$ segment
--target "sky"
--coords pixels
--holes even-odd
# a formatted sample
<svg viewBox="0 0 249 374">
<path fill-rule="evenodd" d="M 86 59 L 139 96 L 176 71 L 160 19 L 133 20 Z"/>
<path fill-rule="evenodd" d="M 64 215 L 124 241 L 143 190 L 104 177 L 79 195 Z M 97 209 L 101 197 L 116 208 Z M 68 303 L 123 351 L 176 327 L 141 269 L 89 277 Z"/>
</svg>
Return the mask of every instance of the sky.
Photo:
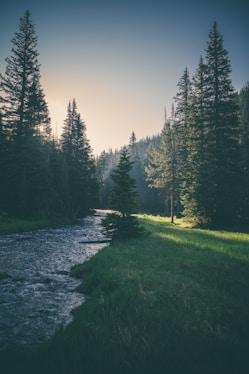
<svg viewBox="0 0 249 374">
<path fill-rule="evenodd" d="M 78 110 L 86 125 L 88 138 L 94 154 L 99 155 L 102 151 L 115 150 L 128 143 L 132 132 L 136 135 L 137 140 L 160 133 L 164 123 L 164 109 L 170 114 L 173 101 L 178 89 L 177 84 L 187 66 L 191 78 L 198 65 L 200 56 L 205 56 L 209 33 L 215 20 L 218 25 L 218 29 L 224 38 L 224 46 L 228 53 L 232 68 L 232 82 L 238 92 L 249 79 L 249 0 L 204 0 L 115 0 L 42 0 L 2 0 L 1 5 L 0 40 L 0 72 L 5 73 L 5 58 L 11 55 L 11 40 L 19 29 L 19 22 L 26 10 L 30 11 L 38 39 L 39 61 L 41 65 L 41 82 L 49 109 L 53 131 L 59 138 L 66 115 L 68 103 L 75 98 Z"/>
</svg>

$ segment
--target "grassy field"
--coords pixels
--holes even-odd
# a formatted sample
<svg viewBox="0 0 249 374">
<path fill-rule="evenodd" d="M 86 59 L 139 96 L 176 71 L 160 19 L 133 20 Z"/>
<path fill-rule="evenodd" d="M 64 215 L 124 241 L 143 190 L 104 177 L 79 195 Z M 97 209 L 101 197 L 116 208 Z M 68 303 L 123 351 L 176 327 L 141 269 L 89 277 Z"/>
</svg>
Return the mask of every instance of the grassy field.
<svg viewBox="0 0 249 374">
<path fill-rule="evenodd" d="M 115 243 L 103 250 L 89 261 L 72 269 L 72 275 L 82 278 L 80 290 L 88 295 L 86 302 L 74 312 L 74 322 L 56 334 L 53 339 L 30 352 L 5 352 L 0 369 L 4 368 L 3 373 L 85 374 L 162 374 L 198 373 L 219 374 L 223 373 L 240 374 L 249 373 L 249 234 L 191 229 L 178 220 L 174 226 L 165 218 L 144 216 L 139 218 L 140 222 L 151 233 L 147 238 L 119 243 Z"/>
</svg>

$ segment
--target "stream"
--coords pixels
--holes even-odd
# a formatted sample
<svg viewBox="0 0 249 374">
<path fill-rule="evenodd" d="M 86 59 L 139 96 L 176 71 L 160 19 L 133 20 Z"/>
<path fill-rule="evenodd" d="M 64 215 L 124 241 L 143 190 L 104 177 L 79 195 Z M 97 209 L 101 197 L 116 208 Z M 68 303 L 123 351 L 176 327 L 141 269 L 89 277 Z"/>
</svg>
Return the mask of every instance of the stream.
<svg viewBox="0 0 249 374">
<path fill-rule="evenodd" d="M 84 302 L 84 296 L 74 290 L 81 281 L 71 277 L 69 273 L 72 266 L 87 260 L 108 244 L 95 242 L 105 239 L 102 233 L 101 221 L 105 213 L 100 211 L 93 216 L 87 217 L 79 221 L 74 225 L 62 226 L 51 229 L 43 229 L 30 232 L 0 236 L 0 350 L 12 344 L 25 344 L 38 343 L 52 336 L 61 325 L 66 326 L 72 319 L 72 310 Z M 87 241 L 94 241 L 95 243 L 83 243 Z"/>
</svg>

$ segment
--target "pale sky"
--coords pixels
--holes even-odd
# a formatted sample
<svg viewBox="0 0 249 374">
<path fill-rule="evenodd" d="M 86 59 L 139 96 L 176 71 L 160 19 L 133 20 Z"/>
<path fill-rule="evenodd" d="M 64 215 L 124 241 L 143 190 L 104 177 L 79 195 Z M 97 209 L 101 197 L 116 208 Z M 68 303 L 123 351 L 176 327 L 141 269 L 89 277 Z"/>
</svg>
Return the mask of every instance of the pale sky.
<svg viewBox="0 0 249 374">
<path fill-rule="evenodd" d="M 79 112 L 87 127 L 87 135 L 94 153 L 99 154 L 104 150 L 119 148 L 128 142 L 133 130 L 138 140 L 159 133 L 163 126 L 165 106 L 169 115 L 173 99 L 177 91 L 177 84 L 187 66 L 192 77 L 202 54 L 204 58 L 208 35 L 215 20 L 218 25 L 218 29 L 224 37 L 224 46 L 228 51 L 232 67 L 232 80 L 236 90 L 240 90 L 249 79 L 249 2 L 245 0 L 228 1 L 220 0 L 180 0 L 176 1 L 160 0 L 45 0 L 41 1 L 29 0 L 2 0 L 1 7 L 0 38 L 0 72 L 5 73 L 5 58 L 10 56 L 14 33 L 19 30 L 19 20 L 28 9 L 31 13 L 31 18 L 35 26 L 38 42 L 39 61 L 41 65 L 41 82 L 49 109 L 53 130 L 60 136 L 69 100 L 75 98 Z"/>
</svg>

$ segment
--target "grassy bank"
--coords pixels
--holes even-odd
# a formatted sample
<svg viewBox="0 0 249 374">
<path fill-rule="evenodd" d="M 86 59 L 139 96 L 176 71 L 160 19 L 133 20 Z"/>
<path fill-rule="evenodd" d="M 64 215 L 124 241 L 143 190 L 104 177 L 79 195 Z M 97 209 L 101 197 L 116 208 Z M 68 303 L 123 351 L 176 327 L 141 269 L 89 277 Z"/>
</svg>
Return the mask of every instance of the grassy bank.
<svg viewBox="0 0 249 374">
<path fill-rule="evenodd" d="M 61 217 L 57 218 L 35 220 L 13 219 L 12 218 L 6 219 L 0 219 L 0 235 L 7 234 L 23 232 L 31 231 L 39 229 L 41 229 L 49 227 L 55 227 L 62 224 L 72 224 L 72 220 L 70 218 L 64 217 Z"/>
<path fill-rule="evenodd" d="M 249 234 L 198 230 L 183 227 L 179 224 L 173 225 L 163 218 L 144 216 L 139 220 L 152 234 L 145 239 L 116 243 L 104 249 L 89 261 L 72 269 L 72 275 L 82 278 L 80 289 L 88 295 L 87 301 L 74 312 L 74 322 L 63 331 L 59 331 L 53 339 L 40 347 L 32 353 L 13 355 L 13 351 L 5 353 L 2 365 L 7 373 L 99 374 L 104 373 L 112 374 L 211 373 L 249 373 L 248 349 L 249 345 Z"/>
</svg>

